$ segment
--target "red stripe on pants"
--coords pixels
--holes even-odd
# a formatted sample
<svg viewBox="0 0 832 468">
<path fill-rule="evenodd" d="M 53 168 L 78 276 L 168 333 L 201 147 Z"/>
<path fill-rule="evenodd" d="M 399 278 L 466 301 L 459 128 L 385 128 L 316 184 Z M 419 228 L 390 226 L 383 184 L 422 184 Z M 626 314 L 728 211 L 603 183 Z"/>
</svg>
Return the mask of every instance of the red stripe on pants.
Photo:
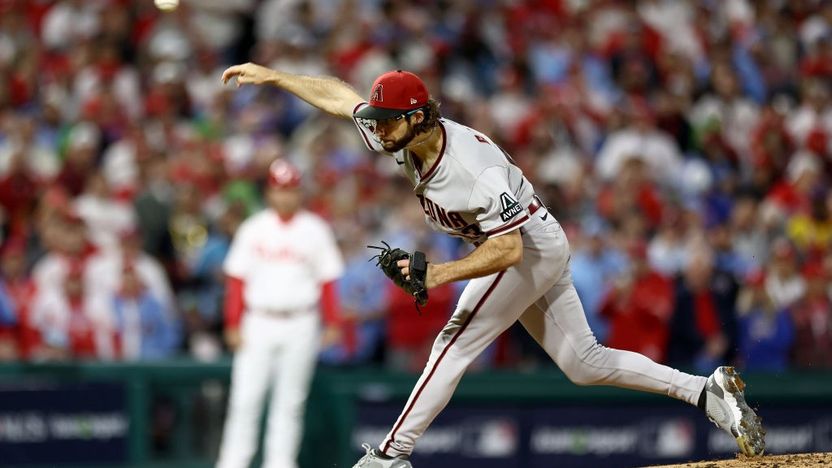
<svg viewBox="0 0 832 468">
<path fill-rule="evenodd" d="M 503 276 L 506 270 L 500 272 L 479 301 L 475 306 L 468 318 L 459 330 L 445 347 L 437 359 L 433 367 L 422 384 L 419 388 L 410 404 L 402 415 L 398 423 L 394 428 L 382 451 L 385 455 L 393 441 L 397 432 L 411 411 L 422 392 L 436 371 L 440 363 L 449 350 L 465 330 L 497 285 Z"/>
</svg>

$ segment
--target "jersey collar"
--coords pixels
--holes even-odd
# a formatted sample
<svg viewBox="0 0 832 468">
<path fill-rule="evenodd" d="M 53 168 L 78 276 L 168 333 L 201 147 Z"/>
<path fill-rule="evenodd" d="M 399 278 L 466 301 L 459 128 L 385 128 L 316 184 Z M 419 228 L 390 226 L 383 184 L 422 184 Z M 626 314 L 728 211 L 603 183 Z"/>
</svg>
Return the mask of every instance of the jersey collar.
<svg viewBox="0 0 832 468">
<path fill-rule="evenodd" d="M 442 132 L 442 143 L 439 154 L 437 158 L 429 169 L 425 174 L 420 176 L 419 184 L 423 184 L 428 182 L 435 174 L 439 165 L 442 161 L 447 144 L 447 133 L 445 128 L 441 121 L 437 121 L 438 124 Z M 412 155 L 408 154 L 411 159 Z"/>
</svg>

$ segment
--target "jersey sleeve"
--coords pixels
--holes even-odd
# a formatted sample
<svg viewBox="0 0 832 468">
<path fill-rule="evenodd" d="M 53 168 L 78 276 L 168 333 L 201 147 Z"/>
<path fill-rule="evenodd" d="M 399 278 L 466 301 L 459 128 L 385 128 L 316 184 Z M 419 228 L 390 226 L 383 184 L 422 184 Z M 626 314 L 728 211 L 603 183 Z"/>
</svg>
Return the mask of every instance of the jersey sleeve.
<svg viewBox="0 0 832 468">
<path fill-rule="evenodd" d="M 509 185 L 507 168 L 499 166 L 494 166 L 483 171 L 475 182 L 469 200 L 469 210 L 475 213 L 481 231 L 488 237 L 494 237 L 518 229 L 530 219 L 526 207 L 521 205 Z"/>
<path fill-rule="evenodd" d="M 226 275 L 241 279 L 245 279 L 247 270 L 249 271 L 252 263 L 251 252 L 248 246 L 250 234 L 250 223 L 244 222 L 238 229 L 232 240 L 231 246 L 223 264 L 223 271 Z"/>
<path fill-rule="evenodd" d="M 355 113 L 369 104 L 366 102 L 362 102 L 355 107 L 353 111 L 353 120 L 367 148 L 372 151 L 386 153 L 373 132 L 374 121 L 369 119 L 363 119 L 355 116 Z"/>
<path fill-rule="evenodd" d="M 340 277 L 343 273 L 344 268 L 343 259 L 340 250 L 337 245 L 333 232 L 325 222 L 320 221 L 321 231 L 321 240 L 318 252 L 318 260 L 316 268 L 316 272 L 319 282 L 323 284 L 334 280 Z"/>
</svg>

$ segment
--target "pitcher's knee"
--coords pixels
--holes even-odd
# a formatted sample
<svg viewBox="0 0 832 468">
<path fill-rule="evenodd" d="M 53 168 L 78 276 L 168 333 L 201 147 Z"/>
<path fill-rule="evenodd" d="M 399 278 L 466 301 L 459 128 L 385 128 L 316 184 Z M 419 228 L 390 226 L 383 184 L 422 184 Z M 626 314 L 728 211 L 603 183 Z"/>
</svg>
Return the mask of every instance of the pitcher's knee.
<svg viewBox="0 0 832 468">
<path fill-rule="evenodd" d="M 595 345 L 589 350 L 578 358 L 563 366 L 561 368 L 569 380 L 579 386 L 587 386 L 603 384 L 607 380 L 609 373 L 609 369 L 604 365 L 608 348 L 599 345 Z"/>
<path fill-rule="evenodd" d="M 597 374 L 596 370 L 588 366 L 573 366 L 568 370 L 564 370 L 566 375 L 572 383 L 581 386 L 587 386 L 596 385 L 602 382 L 602 380 Z"/>
</svg>

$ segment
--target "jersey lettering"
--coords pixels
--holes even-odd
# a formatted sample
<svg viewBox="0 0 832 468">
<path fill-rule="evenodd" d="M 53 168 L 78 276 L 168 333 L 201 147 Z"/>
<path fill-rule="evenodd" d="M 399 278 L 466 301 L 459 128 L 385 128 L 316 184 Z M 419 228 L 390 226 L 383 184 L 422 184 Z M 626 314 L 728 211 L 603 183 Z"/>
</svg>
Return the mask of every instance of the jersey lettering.
<svg viewBox="0 0 832 468">
<path fill-rule="evenodd" d="M 429 214 L 428 212 L 429 217 L 435 221 L 436 221 L 437 218 L 435 209 L 435 205 L 433 201 L 429 199 L 426 199 L 429 210 Z"/>
<path fill-rule="evenodd" d="M 449 212 L 448 215 L 449 220 L 451 221 L 455 229 L 463 229 L 466 225 L 464 220 L 461 215 L 457 212 Z"/>
<path fill-rule="evenodd" d="M 477 224 L 467 224 L 461 214 L 457 212 L 447 210 L 423 195 L 417 195 L 420 203 L 423 209 L 424 214 L 436 223 L 447 229 L 458 231 L 457 235 L 461 235 L 464 237 L 476 237 L 482 234 Z"/>
<path fill-rule="evenodd" d="M 258 258 L 269 261 L 297 262 L 299 263 L 304 261 L 303 256 L 297 251 L 286 246 L 273 247 L 263 244 L 258 244 L 254 246 L 255 254 Z"/>
<path fill-rule="evenodd" d="M 443 147 L 442 152 L 451 156 L 441 160 L 442 164 L 436 164 L 438 177 L 420 177 L 419 166 L 420 159 L 408 154 L 407 150 L 398 151 L 392 156 L 414 187 L 426 221 L 433 229 L 477 243 L 487 237 L 519 228 L 526 219 L 525 208 L 533 190 L 519 168 L 513 162 L 508 154 L 486 135 L 463 125 L 443 119 L 439 123 L 447 144 Z M 356 124 L 371 149 L 381 151 L 373 135 L 358 117 L 354 117 Z"/>
<path fill-rule="evenodd" d="M 445 209 L 437 205 L 437 209 L 438 219 L 440 223 L 441 224 L 445 227 L 447 228 L 451 228 L 453 227 L 450 222 L 447 216 Z"/>
</svg>

